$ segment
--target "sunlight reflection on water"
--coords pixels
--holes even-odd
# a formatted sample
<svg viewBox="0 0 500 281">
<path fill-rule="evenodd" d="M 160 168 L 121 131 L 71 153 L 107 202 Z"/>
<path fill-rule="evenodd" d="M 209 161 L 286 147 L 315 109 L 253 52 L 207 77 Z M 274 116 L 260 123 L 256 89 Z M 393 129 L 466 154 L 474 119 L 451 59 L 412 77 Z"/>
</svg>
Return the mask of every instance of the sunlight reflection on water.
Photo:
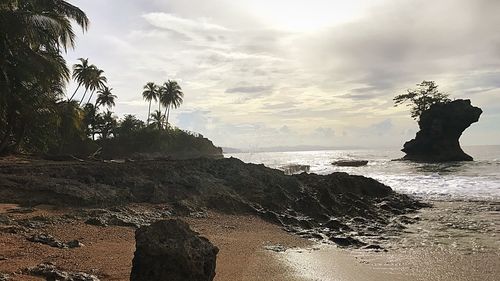
<svg viewBox="0 0 500 281">
<path fill-rule="evenodd" d="M 236 157 L 245 162 L 263 164 L 274 169 L 291 164 L 310 165 L 310 173 L 327 174 L 334 172 L 344 172 L 372 177 L 390 186 L 395 190 L 401 192 L 429 198 L 444 199 L 500 199 L 500 150 L 500 146 L 475 146 L 464 148 L 468 153 L 474 157 L 476 161 L 470 162 L 456 162 L 432 164 L 416 163 L 405 161 L 392 161 L 404 155 L 396 149 L 366 150 L 368 149 L 349 150 L 310 151 L 292 152 L 268 152 L 227 154 L 226 157 Z M 368 165 L 360 167 L 340 167 L 330 164 L 337 160 L 369 160 Z"/>
</svg>

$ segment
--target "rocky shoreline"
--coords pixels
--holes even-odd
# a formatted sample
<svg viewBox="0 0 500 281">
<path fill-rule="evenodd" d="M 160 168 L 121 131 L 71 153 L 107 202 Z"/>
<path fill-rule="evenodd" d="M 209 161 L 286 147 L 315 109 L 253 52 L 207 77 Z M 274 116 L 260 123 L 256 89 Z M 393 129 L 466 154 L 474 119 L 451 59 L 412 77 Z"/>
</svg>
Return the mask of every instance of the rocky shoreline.
<svg viewBox="0 0 500 281">
<path fill-rule="evenodd" d="M 142 161 L 119 163 L 85 162 L 48 162 L 24 164 L 0 164 L 0 201 L 30 206 L 41 204 L 83 208 L 74 216 L 91 224 L 102 226 L 111 225 L 138 227 L 172 215 L 202 215 L 209 210 L 232 214 L 255 214 L 305 238 L 330 241 L 342 246 L 376 247 L 377 241 L 396 234 L 404 228 L 404 224 L 412 223 L 419 218 L 408 215 L 424 205 L 405 195 L 395 193 L 388 187 L 370 178 L 339 173 L 328 175 L 304 174 L 289 176 L 280 171 L 230 158 L 217 160 L 213 159 Z M 124 206 L 131 203 L 145 203 L 164 204 L 163 209 L 146 215 L 131 211 Z"/>
</svg>

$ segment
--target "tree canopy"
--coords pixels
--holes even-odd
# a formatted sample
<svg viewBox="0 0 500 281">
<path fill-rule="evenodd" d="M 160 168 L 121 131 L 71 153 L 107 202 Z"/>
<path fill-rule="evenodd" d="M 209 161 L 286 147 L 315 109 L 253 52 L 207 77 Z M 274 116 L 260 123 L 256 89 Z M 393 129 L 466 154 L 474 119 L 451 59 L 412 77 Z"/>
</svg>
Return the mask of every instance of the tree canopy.
<svg viewBox="0 0 500 281">
<path fill-rule="evenodd" d="M 90 21 L 83 11 L 63 0 L 0 0 L 0 153 L 67 154 L 83 157 L 94 155 L 99 151 L 111 158 L 115 155 L 125 155 L 135 152 L 153 152 L 168 153 L 193 150 L 208 154 L 221 152 L 208 139 L 166 125 L 170 109 L 179 107 L 183 100 L 183 93 L 177 81 L 168 80 L 161 87 L 152 82 L 145 84 L 142 95 L 148 104 L 148 126 L 132 115 L 127 115 L 120 121 L 111 110 L 115 105 L 117 97 L 109 86 L 103 70 L 90 63 L 88 58 L 79 58 L 71 72 L 63 56 L 67 49 L 74 47 L 76 38 L 73 28 L 79 27 L 86 31 Z M 66 87 L 71 78 L 77 84 L 74 92 L 66 96 Z M 151 101 L 158 102 L 158 110 L 151 114 Z M 93 103 L 93 98 L 95 93 L 99 94 Z M 165 113 L 161 111 L 161 106 L 165 106 Z M 75 98 L 80 91 L 81 95 Z"/>
<path fill-rule="evenodd" d="M 451 101 L 448 94 L 443 93 L 438 90 L 438 85 L 433 81 L 424 81 L 418 84 L 416 89 L 408 89 L 407 93 L 395 96 L 393 100 L 396 106 L 407 103 L 406 104 L 411 107 L 411 117 L 416 120 L 418 120 L 423 112 L 429 109 L 433 104 L 440 103 L 446 103 Z"/>
<path fill-rule="evenodd" d="M 15 150 L 23 143 L 34 143 L 34 132 L 43 133 L 43 129 L 33 127 L 37 125 L 43 126 L 39 121 L 45 118 L 53 124 L 62 124 L 63 117 L 58 115 L 58 108 L 72 106 L 72 104 L 60 103 L 60 99 L 64 93 L 64 87 L 70 77 L 70 72 L 63 57 L 62 52 L 74 46 L 76 37 L 73 28 L 73 22 L 84 30 L 88 28 L 89 21 L 85 13 L 78 8 L 63 0 L 3 0 L 0 5 L 0 93 L 0 154 L 6 150 Z M 53 127 L 47 127 L 55 135 L 57 130 Z"/>
</svg>

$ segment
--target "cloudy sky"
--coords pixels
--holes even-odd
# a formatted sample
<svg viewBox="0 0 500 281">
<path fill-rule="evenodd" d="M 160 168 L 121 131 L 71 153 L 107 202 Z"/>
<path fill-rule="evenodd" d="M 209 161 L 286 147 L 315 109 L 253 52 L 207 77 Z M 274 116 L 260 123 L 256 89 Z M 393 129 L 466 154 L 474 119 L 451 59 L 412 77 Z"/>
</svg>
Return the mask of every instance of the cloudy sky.
<svg viewBox="0 0 500 281">
<path fill-rule="evenodd" d="M 67 53 L 68 63 L 74 63 L 78 57 L 85 57 L 104 70 L 111 86 L 119 97 L 115 110 L 117 115 L 134 114 L 145 121 L 147 113 L 147 103 L 142 100 L 142 87 L 148 80 L 159 83 L 171 79 L 178 80 L 185 93 L 185 101 L 181 108 L 174 111 L 171 122 L 178 127 L 199 132 L 213 140 L 217 145 L 248 149 L 275 146 L 311 145 L 334 146 L 398 146 L 415 135 L 417 127 L 405 107 L 393 108 L 392 98 L 423 80 L 435 80 L 443 91 L 455 98 L 469 98 L 484 111 L 480 121 L 467 130 L 462 139 L 463 144 L 500 144 L 500 19 L 500 0 L 392 0 L 172 0 L 70 0 L 90 16 L 92 23 L 88 32 L 79 36 L 76 50 Z"/>
</svg>

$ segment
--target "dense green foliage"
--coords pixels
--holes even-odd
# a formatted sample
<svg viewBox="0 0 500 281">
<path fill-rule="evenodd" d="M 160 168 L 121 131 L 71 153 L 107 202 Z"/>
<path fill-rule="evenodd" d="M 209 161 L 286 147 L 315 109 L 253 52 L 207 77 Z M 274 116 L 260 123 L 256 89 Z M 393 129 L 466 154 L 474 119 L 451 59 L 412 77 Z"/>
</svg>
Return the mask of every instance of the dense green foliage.
<svg viewBox="0 0 500 281">
<path fill-rule="evenodd" d="M 82 10 L 63 0 L 1 0 L 0 5 L 0 154 L 15 152 L 46 154 L 71 154 L 77 156 L 95 155 L 100 151 L 103 156 L 110 157 L 130 155 L 134 153 L 152 153 L 197 152 L 205 155 L 222 153 L 211 142 L 201 136 L 174 128 L 168 124 L 169 109 L 179 107 L 183 101 L 183 91 L 176 81 L 169 80 L 160 87 L 151 81 L 144 87 L 143 97 L 149 104 L 147 125 L 132 115 L 127 115 L 120 121 L 111 110 L 115 105 L 117 97 L 107 85 L 108 80 L 104 75 L 104 71 L 90 63 L 88 59 L 80 58 L 78 63 L 74 65 L 72 74 L 63 57 L 63 52 L 75 46 L 75 35 L 72 26 L 80 26 L 85 32 L 90 21 Z M 65 98 L 65 88 L 71 77 L 76 83 L 77 87 L 69 98 Z M 158 110 L 151 114 L 151 101 L 158 102 Z M 83 91 L 82 95 L 76 100 L 79 91 Z M 98 93 L 97 98 L 92 102 L 95 93 Z M 166 110 L 162 114 L 162 105 Z"/>
<path fill-rule="evenodd" d="M 39 149 L 47 149 L 52 146 L 62 145 L 68 141 L 57 137 L 79 137 L 77 122 L 81 115 L 80 109 L 74 103 L 61 101 L 65 85 L 69 78 L 70 74 L 61 52 L 74 46 L 75 38 L 72 23 L 74 22 L 83 29 L 87 28 L 89 21 L 84 12 L 65 1 L 59 0 L 3 0 L 0 5 L 0 153 L 16 150 L 23 146 L 26 150 Z"/>
<path fill-rule="evenodd" d="M 449 96 L 445 94 L 438 91 L 438 85 L 436 85 L 434 81 L 424 81 L 418 84 L 416 89 L 408 89 L 406 94 L 397 95 L 394 99 L 395 107 L 404 103 L 411 107 L 411 117 L 418 120 L 423 112 L 430 108 L 431 105 L 438 103 L 445 103 L 450 102 Z"/>
<path fill-rule="evenodd" d="M 177 129 L 173 129 L 159 130 L 152 126 L 147 127 L 140 125 L 129 119 L 125 118 L 117 130 L 117 135 L 113 138 L 99 140 L 99 144 L 102 148 L 102 157 L 107 158 L 121 158 L 133 156 L 138 157 L 141 155 L 155 156 L 169 155 L 182 158 L 197 157 L 201 155 L 210 156 L 219 156 L 223 154 L 221 148 L 215 147 L 211 141 L 201 135 Z"/>
</svg>

